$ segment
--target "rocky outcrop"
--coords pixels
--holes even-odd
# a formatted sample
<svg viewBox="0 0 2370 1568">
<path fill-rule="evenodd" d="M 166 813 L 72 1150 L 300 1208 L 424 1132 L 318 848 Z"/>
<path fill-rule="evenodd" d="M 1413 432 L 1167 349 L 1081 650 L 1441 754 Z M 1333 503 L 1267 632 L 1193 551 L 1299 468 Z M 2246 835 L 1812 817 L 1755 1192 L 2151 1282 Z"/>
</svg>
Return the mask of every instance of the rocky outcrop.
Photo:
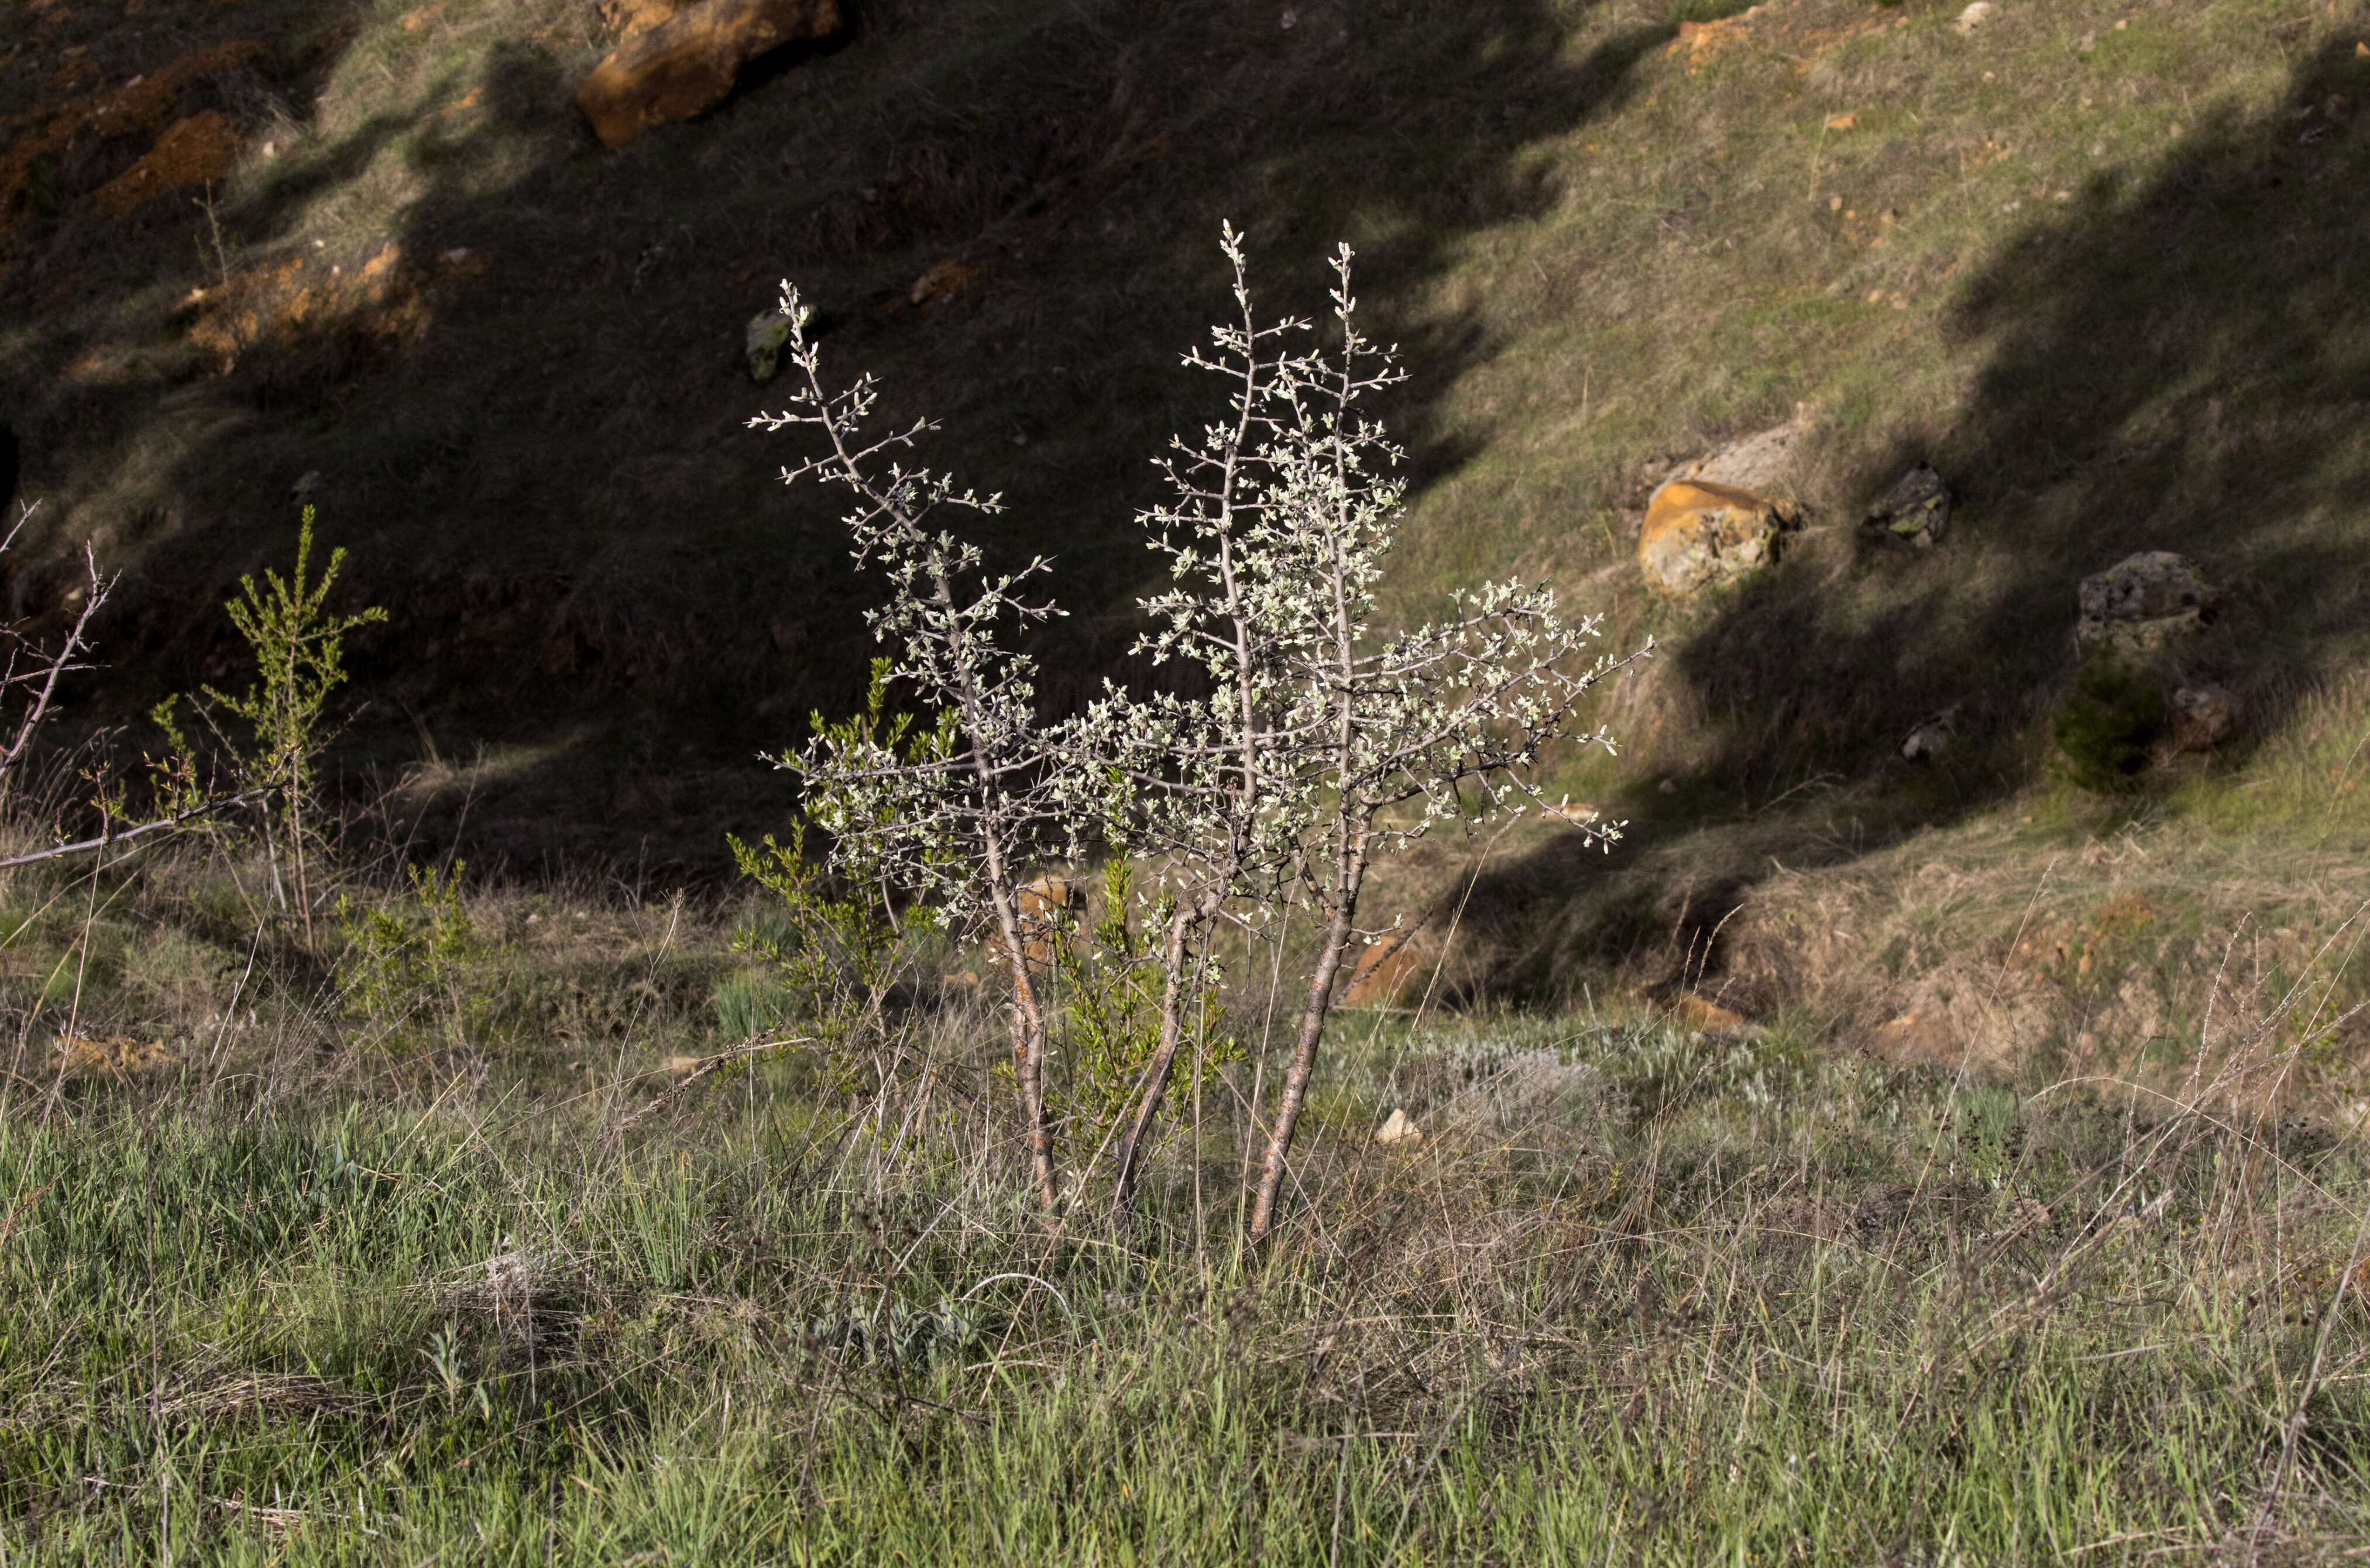
<svg viewBox="0 0 2370 1568">
<path fill-rule="evenodd" d="M 828 40 L 845 25 L 838 0 L 701 0 L 660 24 L 631 38 L 593 69 L 578 89 L 574 100 L 605 146 L 617 148 L 652 126 L 692 117 L 718 105 L 731 93 L 742 65 L 788 43 Z"/>
<path fill-rule="evenodd" d="M 1939 543 L 1948 528 L 1952 499 L 1947 484 L 1930 464 L 1922 464 L 1912 469 L 1870 506 L 1859 525 L 1866 535 L 1923 550 Z"/>
<path fill-rule="evenodd" d="M 1764 566 L 1775 558 L 1780 531 L 1793 520 L 1793 510 L 1784 503 L 1753 491 L 1701 480 L 1681 479 L 1663 484 L 1650 501 L 1639 536 L 1639 557 L 1650 583 L 1671 595 L 1685 597 Z"/>
<path fill-rule="evenodd" d="M 2150 551 L 2134 554 L 2104 571 L 2081 579 L 2078 589 L 2077 643 L 2083 650 L 2134 656 L 2157 651 L 2173 640 L 2199 630 L 2211 621 L 2218 594 L 2185 557 L 2172 552 Z"/>
</svg>

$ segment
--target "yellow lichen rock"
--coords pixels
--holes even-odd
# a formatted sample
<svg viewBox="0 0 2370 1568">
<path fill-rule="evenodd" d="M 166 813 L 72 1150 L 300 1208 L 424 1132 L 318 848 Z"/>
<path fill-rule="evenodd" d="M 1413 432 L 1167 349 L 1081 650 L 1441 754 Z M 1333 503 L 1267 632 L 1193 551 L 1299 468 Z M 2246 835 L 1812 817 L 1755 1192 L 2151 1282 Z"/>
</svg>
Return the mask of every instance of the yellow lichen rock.
<svg viewBox="0 0 2370 1568">
<path fill-rule="evenodd" d="M 1639 558 L 1651 585 L 1680 597 L 1765 565 L 1775 557 L 1778 535 L 1789 518 L 1784 504 L 1749 490 L 1710 482 L 1681 479 L 1663 485 L 1651 498 L 1639 535 Z"/>
</svg>

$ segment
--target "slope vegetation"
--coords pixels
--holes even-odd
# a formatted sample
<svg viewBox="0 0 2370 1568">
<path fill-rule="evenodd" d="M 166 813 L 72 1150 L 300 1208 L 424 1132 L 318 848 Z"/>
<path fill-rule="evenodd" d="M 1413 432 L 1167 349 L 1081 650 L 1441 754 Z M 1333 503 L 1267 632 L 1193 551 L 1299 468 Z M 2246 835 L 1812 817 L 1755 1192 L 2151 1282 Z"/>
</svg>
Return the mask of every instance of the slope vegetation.
<svg viewBox="0 0 2370 1568">
<path fill-rule="evenodd" d="M 853 699 L 868 645 L 830 502 L 778 485 L 788 444 L 743 429 L 775 397 L 747 376 L 741 334 L 787 275 L 823 303 L 831 359 L 881 374 L 889 418 L 940 418 L 928 457 L 1010 500 L 994 550 L 1057 555 L 1068 618 L 1043 648 L 1056 704 L 1124 669 L 1145 558 L 1128 517 L 1153 491 L 1146 458 L 1213 405 L 1175 358 L 1224 306 L 1217 224 L 1246 226 L 1277 309 L 1314 306 L 1328 245 L 1359 247 L 1363 302 L 1415 372 L 1395 417 L 1415 483 L 1395 600 L 1411 616 L 1485 575 L 1546 573 L 1663 657 L 1607 700 L 1625 758 L 1557 781 L 1634 823 L 1611 865 L 1536 836 L 1442 849 L 1405 878 L 1409 907 L 1455 893 L 1470 989 L 1576 996 L 1608 967 L 1657 993 L 1696 985 L 1766 1012 L 1892 953 L 1844 1010 L 1874 1024 L 1900 1008 L 1918 943 L 1862 938 L 1886 921 L 1953 950 L 2010 945 L 2052 857 L 2158 841 L 2195 888 L 2312 885 L 2303 947 L 2348 907 L 2369 543 L 2370 288 L 2370 11 L 2344 0 L 2002 1 L 1973 25 L 1951 5 L 1775 0 L 1748 10 L 1670 0 L 868 4 L 837 45 L 771 63 L 719 111 L 603 151 L 568 99 L 614 35 L 605 13 L 557 0 L 11 1 L 0 74 L 0 399 L 38 514 L 8 589 L 16 612 L 43 613 L 66 549 L 87 535 L 128 572 L 103 718 L 224 668 L 226 586 L 286 549 L 299 490 L 357 555 L 351 580 L 395 612 L 358 674 L 374 696 L 351 762 L 406 781 L 408 808 L 466 832 L 481 864 L 572 854 L 708 868 L 721 828 L 774 826 L 786 803 L 753 754 Z M 2155 766 L 2136 800 L 2100 805 L 2051 781 L 2049 715 L 2072 681 L 2076 582 L 2136 549 L 2183 551 L 2225 590 L 2219 620 L 2175 660 L 2238 693 L 2238 733 L 2212 756 Z M 1633 561 L 1639 507 L 1668 465 L 1792 417 L 1805 429 L 1789 480 L 1812 518 L 1771 570 L 1684 604 L 1650 594 Z M 1920 555 L 1870 550 L 1853 525 L 1865 503 L 1918 460 L 1938 465 L 1958 498 L 1950 538 Z M 1821 921 L 1851 957 L 1814 963 L 1787 922 L 1842 898 L 1892 912 Z M 2203 893 L 2152 928 L 2203 942 L 2237 907 Z M 1970 905 L 1920 902 L 1939 863 L 1988 868 Z M 1904 737 L 1945 714 L 1950 745 L 1905 761 Z"/>
</svg>

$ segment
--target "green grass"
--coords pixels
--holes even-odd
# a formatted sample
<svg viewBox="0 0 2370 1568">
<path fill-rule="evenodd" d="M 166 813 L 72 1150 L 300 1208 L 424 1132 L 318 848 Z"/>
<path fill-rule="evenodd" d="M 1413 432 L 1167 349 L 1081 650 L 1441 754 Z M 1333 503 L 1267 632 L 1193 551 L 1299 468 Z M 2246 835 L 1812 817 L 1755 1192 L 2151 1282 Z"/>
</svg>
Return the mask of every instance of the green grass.
<svg viewBox="0 0 2370 1568">
<path fill-rule="evenodd" d="M 970 1047 L 891 1093 L 913 1131 L 892 1144 L 761 1073 L 624 1142 L 570 1106 L 451 1090 L 415 1108 L 341 1095 L 272 1104 L 192 1081 L 73 1098 L 55 1116 L 0 1121 L 1 1536 L 17 1560 L 737 1562 L 1647 1562 L 2148 1560 L 2166 1550 L 2296 1561 L 2356 1539 L 2370 1417 L 2357 1391 L 2363 1316 L 2352 1300 L 2319 1335 L 2368 1176 L 2356 1144 L 2261 1119 L 2193 1116 L 2126 1094 L 2028 1094 L 1806 1052 L 1781 1035 L 1726 1045 L 1651 1028 L 1505 1018 L 1381 1040 L 1336 1081 L 1303 1167 L 1306 1204 L 1272 1256 L 1244 1264 L 1172 1163 L 1149 1227 L 1123 1239 L 1084 1219 L 1051 1231 L 1029 1211 Z M 1418 1153 L 1373 1150 L 1363 1133 L 1394 1103 L 1431 1129 Z M 1214 1187 L 1236 1158 L 1213 1123 L 1201 1154 Z M 2284 1471 L 2280 1432 L 2309 1388 L 2308 1424 Z"/>
</svg>

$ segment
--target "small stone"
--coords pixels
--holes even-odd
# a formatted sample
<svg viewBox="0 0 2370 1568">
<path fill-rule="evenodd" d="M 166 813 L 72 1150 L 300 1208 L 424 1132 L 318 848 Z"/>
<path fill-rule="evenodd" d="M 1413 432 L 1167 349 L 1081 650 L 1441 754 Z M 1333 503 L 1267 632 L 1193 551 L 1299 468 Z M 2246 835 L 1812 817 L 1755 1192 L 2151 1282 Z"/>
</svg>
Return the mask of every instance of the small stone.
<svg viewBox="0 0 2370 1568">
<path fill-rule="evenodd" d="M 2193 633 L 2211 622 L 2218 594 L 2183 556 L 2169 551 L 2149 551 L 2134 554 L 2107 570 L 2081 579 L 2078 589 L 2077 644 L 2086 651 L 2100 647 L 2127 656 L 2153 652 L 2177 637 Z"/>
<path fill-rule="evenodd" d="M 1419 1144 L 1423 1137 L 1421 1130 L 1406 1114 L 1403 1108 L 1395 1108 L 1375 1137 L 1375 1143 L 1385 1147 Z"/>
<path fill-rule="evenodd" d="M 1923 550 L 1937 544 L 1947 532 L 1952 499 L 1947 484 L 1930 464 L 1921 463 L 1908 472 L 1870 506 L 1860 525 L 1868 534 Z"/>
<path fill-rule="evenodd" d="M 306 472 L 291 485 L 292 496 L 300 499 L 320 490 L 326 483 L 323 474 L 318 469 Z"/>
<path fill-rule="evenodd" d="M 2167 698 L 2172 744 L 2182 752 L 2206 752 L 2228 738 L 2236 727 L 2236 705 L 2231 692 L 2225 687 L 2213 684 L 2177 687 Z"/>
<path fill-rule="evenodd" d="M 1912 731 L 1901 749 L 1901 754 L 1905 760 L 1917 761 L 1937 756 L 1946 749 L 1955 731 L 1959 709 L 1954 706 L 1920 722 Z"/>
<path fill-rule="evenodd" d="M 1971 34 L 1988 21 L 1995 15 L 1996 7 L 1989 0 L 1975 0 L 1961 12 L 1952 24 L 1955 29 L 1962 34 Z"/>
</svg>

